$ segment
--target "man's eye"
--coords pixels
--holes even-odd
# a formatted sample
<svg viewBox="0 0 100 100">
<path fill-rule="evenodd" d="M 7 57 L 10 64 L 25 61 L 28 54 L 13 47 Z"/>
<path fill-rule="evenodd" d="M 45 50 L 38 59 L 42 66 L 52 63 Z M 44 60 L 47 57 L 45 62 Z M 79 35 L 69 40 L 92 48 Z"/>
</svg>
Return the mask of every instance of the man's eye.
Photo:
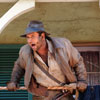
<svg viewBox="0 0 100 100">
<path fill-rule="evenodd" d="M 29 37 L 25 37 L 28 39 L 29 39 Z"/>
</svg>

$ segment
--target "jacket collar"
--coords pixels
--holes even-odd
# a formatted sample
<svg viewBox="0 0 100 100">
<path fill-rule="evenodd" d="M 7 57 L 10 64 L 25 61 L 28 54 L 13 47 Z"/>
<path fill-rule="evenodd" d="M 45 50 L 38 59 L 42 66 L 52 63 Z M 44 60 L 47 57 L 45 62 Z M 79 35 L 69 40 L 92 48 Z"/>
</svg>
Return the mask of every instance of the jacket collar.
<svg viewBox="0 0 100 100">
<path fill-rule="evenodd" d="M 54 51 L 54 49 L 59 49 L 63 48 L 62 43 L 61 45 L 60 41 L 57 40 L 57 38 L 52 37 L 51 40 L 52 41 L 46 40 L 48 45 L 48 49 L 52 54 Z"/>
<path fill-rule="evenodd" d="M 59 38 L 52 37 L 51 39 L 52 43 L 52 45 L 53 45 L 55 49 L 62 48 L 63 48 L 62 44 Z"/>
</svg>

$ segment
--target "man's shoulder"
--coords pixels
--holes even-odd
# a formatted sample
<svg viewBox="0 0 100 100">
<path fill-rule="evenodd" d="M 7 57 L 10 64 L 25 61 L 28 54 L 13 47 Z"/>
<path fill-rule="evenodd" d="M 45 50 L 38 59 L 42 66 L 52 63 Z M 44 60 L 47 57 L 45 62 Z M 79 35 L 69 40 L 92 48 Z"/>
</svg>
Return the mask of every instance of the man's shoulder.
<svg viewBox="0 0 100 100">
<path fill-rule="evenodd" d="M 29 49 L 31 47 L 27 44 L 23 45 L 20 49 L 21 50 Z"/>
<path fill-rule="evenodd" d="M 52 37 L 53 42 L 57 45 L 61 46 L 65 46 L 65 44 L 69 44 L 70 42 L 71 41 L 66 38 L 56 37 Z"/>
<path fill-rule="evenodd" d="M 27 43 L 26 45 L 23 45 L 20 49 L 20 53 L 23 52 L 28 53 L 26 52 L 30 52 L 30 47 Z"/>
<path fill-rule="evenodd" d="M 60 37 L 52 37 L 52 40 L 57 41 L 65 42 L 69 42 L 70 41 L 66 38 Z"/>
</svg>

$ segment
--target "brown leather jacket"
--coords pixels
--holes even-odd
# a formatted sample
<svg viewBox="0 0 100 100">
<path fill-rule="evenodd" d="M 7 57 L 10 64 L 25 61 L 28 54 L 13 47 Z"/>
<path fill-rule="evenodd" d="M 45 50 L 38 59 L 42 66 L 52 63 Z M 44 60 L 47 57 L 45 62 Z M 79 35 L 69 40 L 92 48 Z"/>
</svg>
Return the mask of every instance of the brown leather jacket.
<svg viewBox="0 0 100 100">
<path fill-rule="evenodd" d="M 68 40 L 64 38 L 51 38 L 52 46 L 53 44 L 54 50 L 53 55 L 59 65 L 60 65 L 61 69 L 66 77 L 66 79 L 70 82 L 68 83 L 75 82 L 80 82 L 78 81 L 86 82 L 87 75 L 86 70 L 84 65 L 83 60 L 79 53 L 72 45 L 69 40 Z M 31 93 L 34 93 L 39 95 L 45 95 L 46 97 L 46 88 L 42 88 L 43 87 L 34 83 L 35 81 L 33 77 L 35 77 L 32 74 L 32 66 L 34 66 L 34 58 L 32 50 L 28 44 L 27 44 L 25 45 L 20 49 L 19 56 L 16 62 L 15 62 L 12 74 L 11 81 L 17 83 L 19 83 L 21 77 L 25 74 L 24 81 L 25 85 Z M 41 87 L 43 90 L 39 89 L 38 87 Z M 40 91 L 40 94 L 39 93 Z"/>
</svg>

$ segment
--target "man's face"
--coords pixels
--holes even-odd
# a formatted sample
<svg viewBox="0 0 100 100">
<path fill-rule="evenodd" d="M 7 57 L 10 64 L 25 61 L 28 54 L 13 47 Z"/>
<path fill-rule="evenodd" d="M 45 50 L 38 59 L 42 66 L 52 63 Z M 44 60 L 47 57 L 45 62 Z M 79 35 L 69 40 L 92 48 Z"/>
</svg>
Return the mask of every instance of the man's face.
<svg viewBox="0 0 100 100">
<path fill-rule="evenodd" d="M 29 34 L 25 37 L 27 37 L 27 41 L 30 46 L 33 50 L 34 51 L 38 51 L 42 46 L 42 41 L 43 43 L 42 36 L 39 36 L 39 33 L 35 32 L 33 32 Z"/>
</svg>

